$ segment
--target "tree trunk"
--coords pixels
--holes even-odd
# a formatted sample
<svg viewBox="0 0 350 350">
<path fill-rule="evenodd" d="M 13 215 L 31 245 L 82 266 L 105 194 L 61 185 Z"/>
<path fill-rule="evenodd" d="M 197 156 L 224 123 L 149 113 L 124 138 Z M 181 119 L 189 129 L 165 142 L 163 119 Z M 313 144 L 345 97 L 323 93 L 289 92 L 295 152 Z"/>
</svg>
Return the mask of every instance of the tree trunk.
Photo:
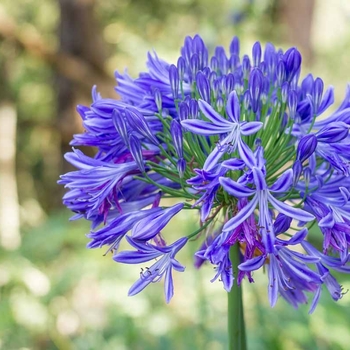
<svg viewBox="0 0 350 350">
<path fill-rule="evenodd" d="M 61 20 L 59 26 L 60 53 L 69 55 L 80 59 L 88 64 L 96 72 L 101 72 L 101 79 L 94 84 L 98 85 L 99 90 L 113 91 L 113 86 L 110 80 L 106 81 L 106 75 L 104 69 L 104 64 L 106 57 L 104 46 L 94 15 L 95 0 L 58 0 L 60 9 Z M 57 125 L 61 137 L 60 144 L 60 149 L 62 155 L 71 150 L 69 143 L 72 139 L 73 134 L 82 132 L 81 120 L 76 111 L 76 105 L 81 103 L 86 104 L 90 104 L 90 95 L 87 95 L 85 90 L 64 75 L 58 73 L 57 78 Z M 71 166 L 62 158 L 60 173 L 62 174 L 72 170 Z"/>
<path fill-rule="evenodd" d="M 59 0 L 60 12 L 61 18 L 59 28 L 60 52 L 75 56 L 86 62 L 95 68 L 96 71 L 100 70 L 102 75 L 105 59 L 106 58 L 102 40 L 94 17 L 94 0 Z M 70 142 L 74 133 L 81 132 L 81 122 L 75 110 L 77 104 L 87 100 L 89 97 L 75 83 L 65 76 L 57 74 L 57 102 L 58 126 L 61 136 L 61 150 L 62 154 L 70 150 L 69 142 Z M 68 170 L 66 161 L 62 166 L 62 172 Z"/>
</svg>

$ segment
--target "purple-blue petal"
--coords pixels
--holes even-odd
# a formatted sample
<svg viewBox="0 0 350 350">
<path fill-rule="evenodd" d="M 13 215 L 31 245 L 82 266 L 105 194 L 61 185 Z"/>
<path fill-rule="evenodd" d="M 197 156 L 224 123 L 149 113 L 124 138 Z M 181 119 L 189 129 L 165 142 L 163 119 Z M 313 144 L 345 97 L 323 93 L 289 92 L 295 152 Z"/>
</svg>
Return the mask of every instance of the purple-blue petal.
<svg viewBox="0 0 350 350">
<path fill-rule="evenodd" d="M 250 148 L 239 138 L 238 141 L 237 145 L 238 147 L 238 151 L 241 158 L 250 169 L 252 169 L 255 165 L 255 158 L 254 154 Z"/>
<path fill-rule="evenodd" d="M 306 237 L 308 234 L 308 230 L 307 228 L 303 228 L 303 229 L 299 231 L 291 237 L 291 238 L 288 242 L 289 246 L 290 245 L 300 244 L 303 240 L 304 241 Z"/>
<path fill-rule="evenodd" d="M 223 118 L 222 116 L 213 109 L 213 107 L 203 100 L 198 100 L 198 104 L 200 109 L 206 118 L 207 118 L 215 124 L 215 125 L 220 126 L 223 128 L 228 127 L 232 128 L 232 123 Z"/>
<path fill-rule="evenodd" d="M 148 240 L 152 238 L 162 230 L 168 223 L 172 218 L 174 216 L 183 208 L 184 204 L 179 202 L 178 204 L 163 210 L 160 212 L 152 215 L 141 220 L 133 227 L 131 232 L 132 238 L 137 239 L 144 240 Z"/>
<path fill-rule="evenodd" d="M 171 268 L 168 268 L 166 271 L 165 275 L 164 286 L 164 290 L 166 301 L 166 303 L 169 303 L 172 298 L 174 294 L 174 287 L 173 283 L 172 272 Z"/>
<path fill-rule="evenodd" d="M 263 123 L 258 121 L 254 122 L 241 123 L 240 127 L 241 133 L 242 135 L 246 136 L 251 135 L 255 133 L 260 130 L 263 125 Z"/>
<path fill-rule="evenodd" d="M 289 190 L 293 182 L 293 173 L 292 169 L 289 169 L 283 173 L 272 186 L 269 187 L 269 190 L 273 192 L 285 192 Z"/>
<path fill-rule="evenodd" d="M 232 91 L 229 96 L 227 101 L 226 108 L 227 115 L 228 115 L 232 122 L 237 123 L 239 122 L 240 118 L 240 104 L 237 95 L 236 91 Z"/>
<path fill-rule="evenodd" d="M 346 138 L 349 134 L 349 130 L 350 126 L 344 122 L 338 121 L 337 122 L 333 122 L 324 127 L 316 133 L 317 141 L 320 142 L 331 143 L 335 143 L 340 141 Z"/>
<path fill-rule="evenodd" d="M 151 142 L 156 145 L 160 144 L 159 143 L 155 136 L 153 134 L 145 118 L 137 109 L 132 107 L 127 107 L 129 108 L 125 109 L 125 113 L 128 122 L 133 129 L 138 132 L 146 138 Z"/>
<path fill-rule="evenodd" d="M 253 271 L 257 270 L 261 267 L 262 267 L 266 259 L 266 256 L 264 255 L 260 255 L 262 256 L 255 257 L 251 259 L 247 260 L 239 265 L 238 264 L 238 268 L 242 271 Z"/>
<path fill-rule="evenodd" d="M 256 191 L 231 179 L 226 177 L 220 177 L 219 180 L 220 183 L 226 192 L 227 192 L 231 195 L 238 198 L 242 198 L 250 196 L 254 194 L 255 192 Z"/>
<path fill-rule="evenodd" d="M 121 251 L 113 256 L 113 260 L 120 263 L 131 264 L 137 264 L 146 262 L 157 258 L 164 253 L 158 251 L 154 251 L 151 253 L 147 253 L 139 251 Z"/>
<path fill-rule="evenodd" d="M 143 159 L 141 142 L 140 141 L 137 137 L 132 134 L 131 134 L 129 138 L 130 152 L 131 153 L 141 172 L 145 172 L 144 160 Z"/>
<path fill-rule="evenodd" d="M 268 294 L 269 300 L 271 307 L 275 306 L 276 303 L 278 298 L 278 285 L 279 287 L 278 278 L 279 280 L 278 273 L 278 266 L 277 268 L 278 262 L 276 261 L 276 257 L 272 254 L 270 256 L 269 270 L 268 276 L 269 280 L 268 289 Z"/>
<path fill-rule="evenodd" d="M 333 87 L 329 87 L 324 94 L 318 109 L 317 114 L 319 115 L 323 113 L 328 107 L 334 103 L 334 89 Z"/>
<path fill-rule="evenodd" d="M 139 293 L 151 283 L 153 281 L 149 278 L 139 278 L 130 288 L 128 294 L 128 296 L 133 296 Z"/>
<path fill-rule="evenodd" d="M 254 184 L 255 184 L 257 191 L 265 190 L 267 187 L 265 177 L 263 173 L 259 168 L 255 167 L 253 167 L 252 171 L 254 180 Z"/>
<path fill-rule="evenodd" d="M 242 170 L 245 166 L 245 164 L 243 160 L 236 158 L 233 158 L 226 160 L 222 162 L 222 166 L 231 170 Z"/>
<path fill-rule="evenodd" d="M 187 119 L 181 121 L 181 125 L 190 131 L 194 133 L 209 136 L 217 134 L 220 134 L 229 132 L 230 130 L 227 126 L 223 127 L 224 126 L 219 126 L 215 124 L 197 119 Z"/>
<path fill-rule="evenodd" d="M 330 211 L 329 213 L 320 220 L 319 220 L 318 224 L 320 228 L 332 228 L 334 226 L 335 222 L 332 211 L 331 213 Z"/>
<path fill-rule="evenodd" d="M 268 200 L 277 211 L 286 215 L 296 220 L 302 221 L 304 222 L 308 222 L 316 218 L 315 217 L 315 216 L 311 214 L 304 210 L 290 206 L 276 199 L 269 193 L 268 194 Z"/>
<path fill-rule="evenodd" d="M 223 232 L 231 231 L 234 229 L 248 218 L 253 212 L 257 205 L 258 201 L 258 196 L 254 196 L 249 202 L 248 200 L 248 204 L 244 207 L 232 218 L 223 226 Z"/>
<path fill-rule="evenodd" d="M 224 142 L 222 146 L 218 145 L 214 148 L 214 149 L 208 156 L 203 166 L 203 168 L 205 171 L 209 171 L 213 169 L 217 164 L 220 159 L 226 152 L 228 148 L 229 147 L 227 143 Z"/>
</svg>

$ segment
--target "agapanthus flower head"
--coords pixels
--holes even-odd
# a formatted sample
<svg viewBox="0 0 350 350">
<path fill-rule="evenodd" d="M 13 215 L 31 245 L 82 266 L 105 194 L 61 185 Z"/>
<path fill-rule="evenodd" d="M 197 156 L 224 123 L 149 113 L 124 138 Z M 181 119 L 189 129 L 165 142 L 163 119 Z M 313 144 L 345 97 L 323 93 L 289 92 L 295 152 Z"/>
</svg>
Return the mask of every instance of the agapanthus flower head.
<svg viewBox="0 0 350 350">
<path fill-rule="evenodd" d="M 300 82 L 301 56 L 297 49 L 277 50 L 270 42 L 263 47 L 258 41 L 253 45 L 251 58 L 247 55 L 240 56 L 239 38 L 233 38 L 228 52 L 219 45 L 211 57 L 200 35 L 185 38 L 179 57 L 174 64 L 167 63 L 154 53 L 148 54 L 147 70 L 134 79 L 127 74 L 116 73 L 118 93 L 122 99 L 104 99 L 93 88 L 93 102 L 90 107 L 78 106 L 86 133 L 73 136 L 72 146 L 93 146 L 98 150 L 93 158 L 76 149 L 65 158 L 79 170 L 62 175 L 60 183 L 69 189 L 63 203 L 75 213 L 74 219 L 83 218 L 91 221 L 89 248 L 106 246 L 118 263 L 137 264 L 156 259 L 152 267 L 142 267 L 141 274 L 128 293 L 135 295 L 152 283 L 164 278 L 166 302 L 173 297 L 172 270 L 183 272 L 185 267 L 176 260 L 175 255 L 188 244 L 200 244 L 194 260 L 197 268 L 207 261 L 215 266 L 213 281 L 220 280 L 227 291 L 244 279 L 254 283 L 253 272 L 265 266 L 268 277 L 268 292 L 271 305 L 281 296 L 294 306 L 307 302 L 309 293 L 314 294 L 310 312 L 316 307 L 322 288 L 328 290 L 335 301 L 343 296 L 342 288 L 330 271 L 349 273 L 350 215 L 350 86 L 342 103 L 334 113 L 326 111 L 334 101 L 333 88 L 324 89 L 323 81 L 309 74 Z M 174 230 L 175 237 L 163 237 L 162 230 L 173 218 L 188 209 L 198 212 L 198 229 L 188 235 Z M 229 252 L 233 246 L 239 246 L 239 264 L 232 266 Z M 308 237 L 314 233 L 322 243 L 319 248 L 309 244 Z M 123 239 L 133 250 L 122 251 L 119 245 Z"/>
</svg>

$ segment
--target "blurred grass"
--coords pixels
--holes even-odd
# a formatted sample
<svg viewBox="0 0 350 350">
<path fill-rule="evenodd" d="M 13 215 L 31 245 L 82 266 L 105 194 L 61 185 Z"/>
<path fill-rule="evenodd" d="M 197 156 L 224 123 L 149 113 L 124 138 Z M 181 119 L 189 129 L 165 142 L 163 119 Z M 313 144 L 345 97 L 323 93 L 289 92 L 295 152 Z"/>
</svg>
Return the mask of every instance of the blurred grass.
<svg viewBox="0 0 350 350">
<path fill-rule="evenodd" d="M 0 348 L 5 350 L 20 349 L 122 349 L 225 349 L 227 341 L 226 328 L 226 296 L 220 282 L 210 283 L 213 274 L 212 267 L 203 266 L 201 270 L 195 270 L 192 266 L 192 255 L 199 242 L 192 242 L 178 257 L 188 267 L 183 274 L 175 273 L 175 296 L 168 306 L 164 300 L 162 282 L 151 285 L 135 297 L 127 297 L 127 290 L 138 277 L 140 267 L 119 265 L 113 262 L 110 255 L 104 256 L 104 249 L 86 250 L 88 224 L 83 222 L 68 222 L 68 213 L 64 211 L 55 214 L 39 227 L 24 232 L 22 248 L 16 252 L 1 251 L 0 268 L 1 299 L 0 306 Z M 249 350 L 281 349 L 347 349 L 350 342 L 349 325 L 350 300 L 347 295 L 338 304 L 332 301 L 325 289 L 322 294 L 320 304 L 313 315 L 309 316 L 307 304 L 296 311 L 281 299 L 273 310 L 267 303 L 267 278 L 263 273 L 255 273 L 256 284 L 244 284 L 244 298 Z M 191 230 L 194 223 L 193 218 L 183 216 L 176 219 L 167 229 L 166 236 L 174 237 Z M 346 288 L 350 287 L 347 277 L 339 276 Z"/>
</svg>

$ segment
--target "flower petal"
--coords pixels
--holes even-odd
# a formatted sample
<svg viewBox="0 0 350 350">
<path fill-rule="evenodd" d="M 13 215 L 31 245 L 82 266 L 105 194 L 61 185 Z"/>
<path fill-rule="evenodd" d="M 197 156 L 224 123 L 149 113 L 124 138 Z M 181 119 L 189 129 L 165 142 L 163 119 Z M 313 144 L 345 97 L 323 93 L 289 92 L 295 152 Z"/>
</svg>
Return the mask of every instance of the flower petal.
<svg viewBox="0 0 350 350">
<path fill-rule="evenodd" d="M 184 204 L 183 203 L 179 203 L 171 207 L 164 209 L 160 212 L 154 214 L 141 220 L 137 223 L 133 227 L 131 232 L 132 238 L 137 239 L 144 240 L 148 240 L 152 238 L 161 231 L 176 214 L 183 208 Z"/>
<path fill-rule="evenodd" d="M 139 278 L 130 288 L 128 294 L 128 296 L 133 296 L 137 294 L 143 290 L 145 288 L 152 282 L 152 278 L 150 278 L 151 276 L 147 277 L 149 278 Z"/>
<path fill-rule="evenodd" d="M 245 164 L 243 160 L 236 158 L 233 158 L 226 160 L 222 162 L 222 166 L 231 170 L 242 170 L 245 166 Z"/>
<path fill-rule="evenodd" d="M 303 229 L 299 231 L 295 234 L 293 236 L 288 242 L 289 245 L 293 245 L 298 244 L 305 240 L 306 237 L 308 233 L 308 229 L 307 228 L 303 228 Z"/>
<path fill-rule="evenodd" d="M 139 251 L 121 251 L 113 256 L 113 260 L 120 263 L 129 264 L 137 264 L 149 261 L 153 259 L 155 259 L 161 255 L 162 255 L 162 252 L 153 251 L 152 253 L 147 253 Z"/>
<path fill-rule="evenodd" d="M 269 189 L 272 192 L 284 192 L 288 191 L 293 181 L 293 170 L 291 169 L 289 169 L 283 173 Z"/>
<path fill-rule="evenodd" d="M 269 283 L 268 292 L 269 300 L 271 307 L 275 306 L 276 303 L 278 298 L 278 289 L 279 285 L 278 278 L 278 264 L 276 258 L 272 253 L 270 256 L 270 262 L 268 271 Z"/>
<path fill-rule="evenodd" d="M 242 141 L 240 137 L 238 139 L 238 151 L 240 156 L 247 166 L 251 169 L 254 167 L 255 163 L 255 159 L 254 154 L 250 148 Z"/>
<path fill-rule="evenodd" d="M 257 190 L 260 191 L 265 190 L 267 187 L 264 174 L 263 173 L 259 168 L 255 167 L 253 167 L 252 171 L 255 185 Z"/>
<path fill-rule="evenodd" d="M 313 299 L 308 313 L 311 314 L 313 313 L 319 301 L 320 296 L 321 292 L 321 286 L 319 286 L 316 291 Z"/>
<path fill-rule="evenodd" d="M 251 259 L 247 260 L 239 265 L 238 264 L 238 268 L 242 271 L 251 271 L 258 270 L 264 263 L 266 259 L 266 256 L 264 255 L 260 255 L 262 256 L 255 257 Z"/>
<path fill-rule="evenodd" d="M 239 211 L 237 215 L 236 215 L 232 218 L 225 224 L 223 228 L 223 232 L 230 231 L 234 229 L 244 221 L 248 218 L 249 215 L 251 215 L 256 207 L 258 201 L 258 197 L 256 194 L 248 203 L 248 204 Z"/>
<path fill-rule="evenodd" d="M 315 216 L 301 209 L 292 207 L 276 199 L 269 193 L 268 194 L 268 200 L 277 211 L 295 219 L 301 221 L 307 222 L 312 220 L 315 219 Z"/>
<path fill-rule="evenodd" d="M 169 267 L 166 271 L 164 283 L 164 290 L 166 301 L 166 303 L 169 303 L 174 294 L 174 288 L 172 274 L 172 269 Z"/>
<path fill-rule="evenodd" d="M 155 136 L 154 136 L 152 131 L 144 116 L 140 112 L 140 111 L 133 107 L 129 107 L 124 110 L 124 111 L 127 121 L 132 128 L 154 144 L 158 146 L 159 142 Z"/>
<path fill-rule="evenodd" d="M 220 114 L 213 109 L 213 107 L 203 100 L 199 99 L 198 102 L 199 107 L 205 117 L 212 121 L 215 125 L 223 127 L 228 127 L 232 128 L 232 123 L 223 118 Z"/>
<path fill-rule="evenodd" d="M 330 212 L 325 216 L 318 222 L 318 226 L 321 228 L 332 228 L 334 226 L 335 222 L 332 211 Z"/>
<path fill-rule="evenodd" d="M 317 115 L 319 115 L 323 113 L 328 107 L 334 103 L 334 89 L 331 85 L 326 91 L 324 94 L 317 112 Z"/>
<path fill-rule="evenodd" d="M 246 186 L 236 182 L 229 178 L 224 177 L 220 177 L 219 180 L 220 183 L 227 192 L 232 195 L 238 198 L 247 197 L 254 194 L 256 190 L 250 189 L 250 188 Z"/>
<path fill-rule="evenodd" d="M 241 123 L 240 126 L 241 134 L 245 136 L 251 135 L 255 133 L 260 130 L 263 125 L 263 123 L 261 122 L 255 121 L 257 122 L 253 122 Z"/>
<path fill-rule="evenodd" d="M 203 168 L 205 171 L 209 171 L 217 164 L 219 160 L 225 153 L 228 147 L 228 144 L 224 142 L 222 146 L 218 145 L 214 148 L 214 149 L 208 156 L 203 166 Z"/>
<path fill-rule="evenodd" d="M 238 123 L 240 118 L 240 104 L 237 95 L 236 91 L 232 91 L 229 96 L 227 102 L 226 106 L 226 110 L 227 114 L 233 122 Z"/>
<path fill-rule="evenodd" d="M 229 127 L 226 125 L 223 126 L 215 124 L 201 120 L 195 119 L 187 119 L 181 121 L 181 125 L 190 131 L 194 133 L 208 136 L 218 134 L 226 133 L 230 131 L 231 131 L 231 127 Z"/>
</svg>

